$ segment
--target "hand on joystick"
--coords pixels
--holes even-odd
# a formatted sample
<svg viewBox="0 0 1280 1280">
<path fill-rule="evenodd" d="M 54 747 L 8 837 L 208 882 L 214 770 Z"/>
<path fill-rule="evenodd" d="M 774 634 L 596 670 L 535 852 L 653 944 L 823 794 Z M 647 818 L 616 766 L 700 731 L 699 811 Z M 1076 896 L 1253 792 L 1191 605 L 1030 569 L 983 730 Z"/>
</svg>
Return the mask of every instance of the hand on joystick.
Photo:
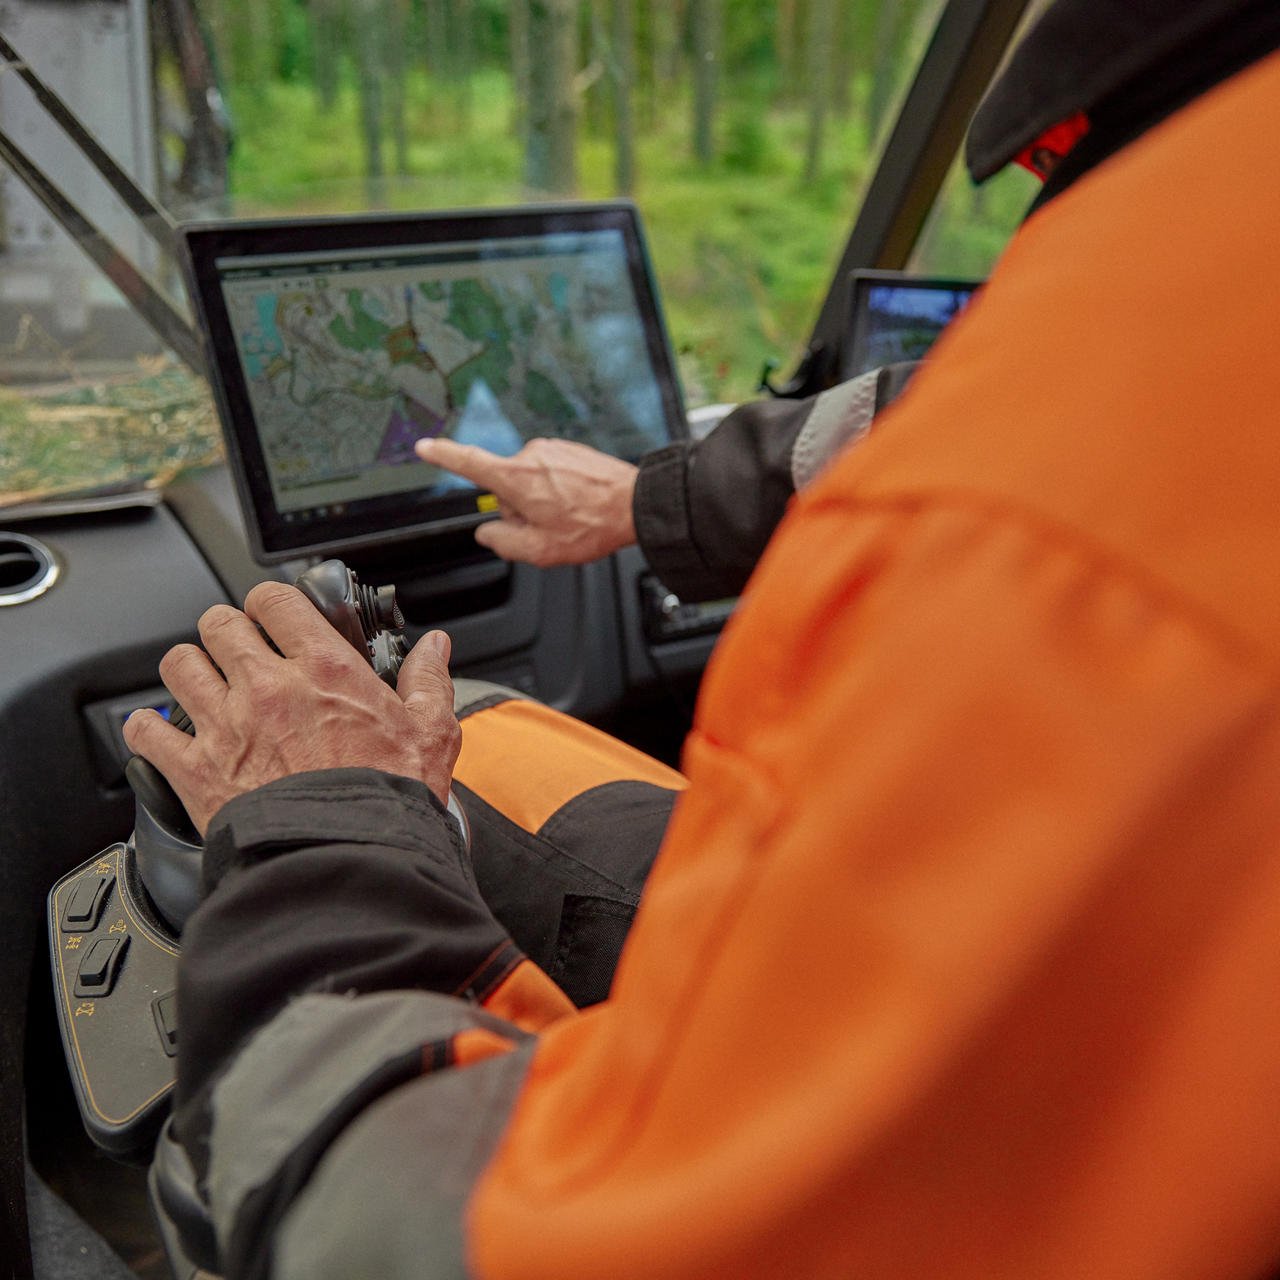
<svg viewBox="0 0 1280 1280">
<path fill-rule="evenodd" d="M 369 767 L 420 779 L 445 803 L 460 743 L 460 730 L 453 714 L 448 637 L 441 631 L 428 632 L 405 659 L 394 691 L 381 681 L 371 667 L 296 588 L 269 581 L 252 589 L 242 612 L 222 604 L 207 610 L 198 623 L 203 646 L 177 645 L 160 663 L 161 678 L 195 723 L 196 735 L 188 736 L 148 708 L 134 713 L 125 724 L 124 737 L 129 749 L 149 761 L 168 779 L 202 837 L 214 813 L 231 798 L 291 774 L 338 767 Z M 279 652 L 274 652 L 255 625 L 261 626 Z"/>
</svg>

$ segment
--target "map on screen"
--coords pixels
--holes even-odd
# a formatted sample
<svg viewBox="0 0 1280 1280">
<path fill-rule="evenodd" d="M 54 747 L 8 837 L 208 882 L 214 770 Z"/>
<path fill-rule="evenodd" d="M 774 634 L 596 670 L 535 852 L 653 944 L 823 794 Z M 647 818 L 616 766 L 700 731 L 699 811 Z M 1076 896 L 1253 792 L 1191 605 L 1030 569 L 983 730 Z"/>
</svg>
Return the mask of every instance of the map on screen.
<svg viewBox="0 0 1280 1280">
<path fill-rule="evenodd" d="M 663 400 L 651 364 L 620 232 L 605 230 L 538 238 L 389 252 L 282 256 L 267 261 L 219 263 L 224 297 L 276 505 L 282 513 L 427 487 L 440 492 L 464 483 L 417 460 L 412 447 L 419 438 L 443 436 L 508 455 L 539 434 L 580 439 L 621 457 L 635 458 L 669 439 Z"/>
</svg>

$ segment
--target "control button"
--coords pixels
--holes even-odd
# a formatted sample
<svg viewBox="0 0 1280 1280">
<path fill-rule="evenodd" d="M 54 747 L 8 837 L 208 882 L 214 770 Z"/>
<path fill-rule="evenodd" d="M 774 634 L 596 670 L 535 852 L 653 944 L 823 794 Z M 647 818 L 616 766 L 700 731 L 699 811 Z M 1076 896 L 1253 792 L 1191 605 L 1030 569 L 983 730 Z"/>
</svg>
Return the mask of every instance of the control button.
<svg viewBox="0 0 1280 1280">
<path fill-rule="evenodd" d="M 81 932 L 92 930 L 96 925 L 108 895 L 115 882 L 115 876 L 111 874 L 103 875 L 85 875 L 79 880 L 64 909 L 61 929 L 68 932 Z"/>
<path fill-rule="evenodd" d="M 158 1031 L 166 1054 L 171 1057 L 177 1055 L 178 1035 L 176 992 L 171 992 L 159 997 L 152 1002 L 152 1009 Z"/>
<path fill-rule="evenodd" d="M 99 997 L 109 995 L 130 941 L 129 934 L 118 937 L 100 939 L 95 942 L 81 962 L 77 975 L 75 990 L 76 996 L 90 996 Z"/>
</svg>

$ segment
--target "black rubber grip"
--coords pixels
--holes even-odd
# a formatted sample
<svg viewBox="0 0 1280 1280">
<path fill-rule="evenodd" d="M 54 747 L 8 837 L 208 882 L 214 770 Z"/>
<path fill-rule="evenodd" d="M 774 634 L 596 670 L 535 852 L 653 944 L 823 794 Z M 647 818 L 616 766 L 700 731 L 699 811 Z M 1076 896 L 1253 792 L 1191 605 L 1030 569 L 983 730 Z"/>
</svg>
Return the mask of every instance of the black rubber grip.
<svg viewBox="0 0 1280 1280">
<path fill-rule="evenodd" d="M 149 762 L 138 756 L 132 756 L 126 764 L 125 776 L 139 803 L 148 810 L 157 823 L 189 841 L 198 841 L 199 837 L 183 805 L 163 775 Z"/>
<path fill-rule="evenodd" d="M 157 823 L 185 839 L 197 842 L 199 837 L 182 803 L 164 776 L 148 761 L 135 755 L 126 763 L 125 776 L 139 803 L 149 811 Z M 194 736 L 195 730 L 190 717 L 182 707 L 175 702 L 170 714 L 169 723 L 183 732 Z"/>
</svg>

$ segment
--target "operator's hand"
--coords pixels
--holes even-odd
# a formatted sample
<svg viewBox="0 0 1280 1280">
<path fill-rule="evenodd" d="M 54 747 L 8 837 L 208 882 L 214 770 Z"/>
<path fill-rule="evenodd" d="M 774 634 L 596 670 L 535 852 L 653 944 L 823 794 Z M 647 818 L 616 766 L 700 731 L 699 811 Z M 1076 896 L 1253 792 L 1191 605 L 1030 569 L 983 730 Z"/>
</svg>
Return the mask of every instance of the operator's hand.
<svg viewBox="0 0 1280 1280">
<path fill-rule="evenodd" d="M 445 632 L 431 631 L 411 650 L 399 672 L 397 691 L 386 685 L 297 588 L 274 582 L 256 585 L 246 598 L 244 611 L 216 604 L 202 615 L 197 626 L 204 647 L 182 643 L 168 652 L 159 664 L 163 682 L 193 720 L 194 738 L 172 726 L 153 710 L 135 711 L 124 724 L 124 738 L 131 751 L 147 759 L 167 778 L 202 836 L 216 810 L 236 796 L 291 774 L 340 767 L 369 767 L 421 780 L 445 803 L 461 741 L 448 670 L 450 642 Z M 259 623 L 281 652 L 274 653 L 253 624 Z"/>
<path fill-rule="evenodd" d="M 458 474 L 496 496 L 501 519 L 479 526 L 475 539 L 505 559 L 525 561 L 541 567 L 589 562 L 636 541 L 632 510 L 637 467 L 580 443 L 555 439 L 534 439 L 509 459 L 446 439 L 422 439 L 414 446 L 420 459 Z"/>
</svg>

